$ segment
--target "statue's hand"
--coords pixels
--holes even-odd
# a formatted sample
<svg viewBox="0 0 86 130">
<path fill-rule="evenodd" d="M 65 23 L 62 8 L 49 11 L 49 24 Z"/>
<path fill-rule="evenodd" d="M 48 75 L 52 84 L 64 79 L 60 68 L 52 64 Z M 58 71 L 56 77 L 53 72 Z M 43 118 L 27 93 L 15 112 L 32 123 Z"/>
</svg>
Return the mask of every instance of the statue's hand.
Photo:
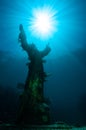
<svg viewBox="0 0 86 130">
<path fill-rule="evenodd" d="M 19 28 L 20 32 L 24 31 L 22 23 L 21 25 L 20 23 Z"/>
<path fill-rule="evenodd" d="M 19 43 L 20 41 L 21 43 L 26 42 L 26 36 L 24 31 L 23 26 L 21 23 L 19 27 L 20 33 L 18 39 Z"/>
</svg>

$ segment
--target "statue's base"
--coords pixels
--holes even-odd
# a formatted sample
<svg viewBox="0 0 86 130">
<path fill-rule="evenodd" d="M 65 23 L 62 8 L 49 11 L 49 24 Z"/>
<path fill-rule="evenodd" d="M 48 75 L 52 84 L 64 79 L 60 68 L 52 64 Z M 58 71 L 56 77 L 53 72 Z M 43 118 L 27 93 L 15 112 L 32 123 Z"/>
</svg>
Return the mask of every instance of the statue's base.
<svg viewBox="0 0 86 130">
<path fill-rule="evenodd" d="M 19 126 L 12 124 L 8 124 L 2 123 L 4 124 L 0 124 L 0 130 L 83 130 L 81 129 L 86 130 L 86 127 L 80 127 L 82 128 L 79 127 L 77 128 L 73 126 L 70 126 L 66 124 L 62 123 L 58 123 L 51 125 L 35 125 L 23 126 Z"/>
</svg>

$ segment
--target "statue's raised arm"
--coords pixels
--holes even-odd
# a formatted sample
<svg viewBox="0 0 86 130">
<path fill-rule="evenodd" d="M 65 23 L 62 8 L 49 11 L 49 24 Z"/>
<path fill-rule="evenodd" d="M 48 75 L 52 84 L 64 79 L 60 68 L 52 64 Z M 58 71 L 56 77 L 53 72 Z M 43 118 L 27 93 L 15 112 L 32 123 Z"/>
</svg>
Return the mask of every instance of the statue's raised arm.
<svg viewBox="0 0 86 130">
<path fill-rule="evenodd" d="M 33 44 L 28 44 L 25 32 L 22 24 L 20 24 L 19 29 L 20 33 L 19 34 L 18 40 L 21 44 L 21 46 L 23 49 L 24 50 L 27 52 L 31 60 L 34 56 L 36 56 L 37 53 L 40 53 L 38 54 L 42 57 L 41 58 L 48 55 L 48 54 L 51 50 L 50 46 L 49 48 L 49 43 L 43 51 L 38 51 L 38 50 L 35 45 L 36 44 L 31 43 Z"/>
<path fill-rule="evenodd" d="M 20 33 L 19 34 L 18 40 L 21 44 L 21 46 L 25 51 L 29 52 L 30 47 L 28 43 L 27 44 L 27 40 L 25 32 L 22 24 L 20 24 L 19 29 Z"/>
<path fill-rule="evenodd" d="M 50 49 L 49 44 L 47 44 L 44 50 L 40 52 L 42 57 L 47 56 L 51 50 L 51 47 Z"/>
</svg>

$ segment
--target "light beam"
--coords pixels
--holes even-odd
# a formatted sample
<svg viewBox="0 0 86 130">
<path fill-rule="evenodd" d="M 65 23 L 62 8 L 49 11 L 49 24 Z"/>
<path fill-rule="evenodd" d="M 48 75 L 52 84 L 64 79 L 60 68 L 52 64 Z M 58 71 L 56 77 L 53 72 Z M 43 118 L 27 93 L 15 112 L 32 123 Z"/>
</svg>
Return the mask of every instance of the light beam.
<svg viewBox="0 0 86 130">
<path fill-rule="evenodd" d="M 58 20 L 56 19 L 57 11 L 53 10 L 52 8 L 46 7 L 45 8 L 35 9 L 34 9 L 32 13 L 33 13 L 32 17 L 30 18 L 29 25 L 29 30 L 31 31 L 32 35 L 40 38 L 45 39 L 51 37 L 51 35 L 53 35 L 58 29 L 57 24 L 58 26 Z"/>
</svg>

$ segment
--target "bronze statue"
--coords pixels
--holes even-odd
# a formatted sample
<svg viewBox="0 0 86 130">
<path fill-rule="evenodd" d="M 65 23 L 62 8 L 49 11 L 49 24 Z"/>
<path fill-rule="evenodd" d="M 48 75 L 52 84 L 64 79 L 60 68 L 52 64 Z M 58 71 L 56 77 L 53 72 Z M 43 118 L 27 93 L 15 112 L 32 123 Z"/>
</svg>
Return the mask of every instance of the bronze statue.
<svg viewBox="0 0 86 130">
<path fill-rule="evenodd" d="M 24 88 L 24 92 L 22 94 L 20 98 L 20 103 L 18 112 L 17 121 L 17 122 L 21 124 L 21 123 L 26 124 L 48 124 L 50 123 L 50 119 L 49 106 L 46 104 L 44 94 L 44 89 L 43 91 L 44 86 L 44 82 L 47 75 L 44 71 L 43 64 L 43 58 L 48 55 L 51 50 L 48 44 L 45 49 L 43 51 L 39 51 L 33 43 L 32 44 L 28 44 L 27 39 L 22 25 L 21 23 L 19 27 L 20 33 L 18 39 L 18 40 L 21 44 L 21 47 L 27 52 L 30 62 L 28 64 L 28 73 Z"/>
</svg>

